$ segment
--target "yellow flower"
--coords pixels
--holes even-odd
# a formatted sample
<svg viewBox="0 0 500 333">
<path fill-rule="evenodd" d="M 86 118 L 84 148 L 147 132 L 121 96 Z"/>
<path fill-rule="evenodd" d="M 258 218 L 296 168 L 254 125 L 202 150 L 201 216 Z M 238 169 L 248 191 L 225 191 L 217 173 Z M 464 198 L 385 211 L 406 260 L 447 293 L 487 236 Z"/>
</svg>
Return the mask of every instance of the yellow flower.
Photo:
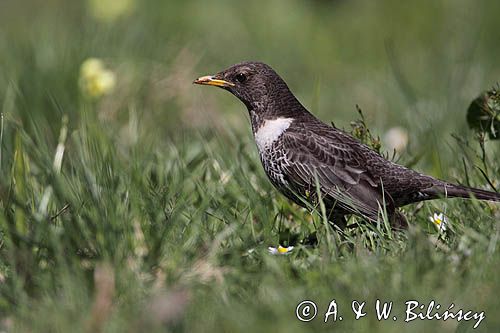
<svg viewBox="0 0 500 333">
<path fill-rule="evenodd" d="M 80 86 L 84 94 L 92 98 L 98 98 L 111 92 L 114 88 L 116 84 L 116 75 L 110 70 L 106 69 L 101 59 L 93 58 L 89 58 L 83 62 L 80 68 Z"/>
<path fill-rule="evenodd" d="M 430 221 L 437 227 L 439 231 L 446 231 L 446 227 L 448 222 L 446 216 L 442 213 L 436 214 L 435 212 L 433 216 L 429 216 Z"/>
<path fill-rule="evenodd" d="M 135 8 L 136 4 L 136 0 L 88 0 L 88 7 L 92 16 L 97 19 L 103 22 L 111 22 L 122 16 L 125 16 L 131 13 Z"/>
<path fill-rule="evenodd" d="M 290 253 L 294 248 L 293 246 L 283 247 L 280 245 L 279 244 L 278 248 L 272 247 L 268 247 L 268 250 L 270 254 L 277 255 L 286 255 Z"/>
<path fill-rule="evenodd" d="M 83 62 L 81 66 L 80 71 L 81 76 L 86 77 L 86 78 L 98 75 L 100 72 L 104 70 L 104 65 L 102 61 L 102 60 L 95 58 L 88 58 Z"/>
</svg>

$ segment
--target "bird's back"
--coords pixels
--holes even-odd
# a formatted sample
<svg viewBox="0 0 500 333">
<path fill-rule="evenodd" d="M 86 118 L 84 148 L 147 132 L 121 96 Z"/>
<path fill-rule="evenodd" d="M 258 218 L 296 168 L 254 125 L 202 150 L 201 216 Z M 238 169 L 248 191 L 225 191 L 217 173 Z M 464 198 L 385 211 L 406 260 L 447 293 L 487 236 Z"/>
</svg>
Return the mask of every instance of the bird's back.
<svg viewBox="0 0 500 333">
<path fill-rule="evenodd" d="M 358 196 L 377 199 L 376 191 L 390 197 L 385 200 L 392 200 L 395 207 L 401 206 L 416 201 L 430 199 L 430 195 L 422 193 L 421 189 L 428 188 L 440 183 L 440 181 L 389 161 L 385 159 L 376 152 L 346 133 L 334 127 L 327 125 L 308 113 L 304 117 L 291 120 L 286 118 L 267 123 L 274 124 L 275 131 L 269 131 L 274 134 L 268 136 L 268 145 L 264 146 L 262 134 L 271 128 L 265 125 L 257 131 L 255 136 L 264 168 L 267 174 L 275 186 L 290 197 L 289 189 L 303 193 L 313 191 L 316 185 L 316 181 L 313 174 L 318 171 L 326 180 L 319 183 L 324 193 L 331 193 L 335 187 L 341 190 L 350 190 Z M 371 207 L 378 204 L 374 202 Z M 346 201 L 352 200 L 348 197 Z"/>
</svg>

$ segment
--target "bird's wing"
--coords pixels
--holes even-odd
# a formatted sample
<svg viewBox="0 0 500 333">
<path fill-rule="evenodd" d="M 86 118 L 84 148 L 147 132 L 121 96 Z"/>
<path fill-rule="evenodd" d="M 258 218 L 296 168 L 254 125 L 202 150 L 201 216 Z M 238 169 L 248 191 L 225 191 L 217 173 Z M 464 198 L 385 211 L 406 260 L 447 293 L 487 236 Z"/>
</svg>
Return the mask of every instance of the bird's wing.
<svg viewBox="0 0 500 333">
<path fill-rule="evenodd" d="M 282 140 L 288 163 L 287 174 L 293 184 L 299 188 L 316 189 L 316 179 L 320 186 L 322 196 L 337 206 L 372 219 L 377 219 L 379 207 L 385 206 L 393 206 L 392 198 L 383 191 L 379 181 L 372 176 L 366 166 L 366 160 L 363 154 L 359 150 L 361 144 L 350 138 L 345 134 L 330 127 L 317 130 L 299 126 L 288 130 L 284 134 Z M 368 149 L 364 146 L 361 150 Z"/>
</svg>

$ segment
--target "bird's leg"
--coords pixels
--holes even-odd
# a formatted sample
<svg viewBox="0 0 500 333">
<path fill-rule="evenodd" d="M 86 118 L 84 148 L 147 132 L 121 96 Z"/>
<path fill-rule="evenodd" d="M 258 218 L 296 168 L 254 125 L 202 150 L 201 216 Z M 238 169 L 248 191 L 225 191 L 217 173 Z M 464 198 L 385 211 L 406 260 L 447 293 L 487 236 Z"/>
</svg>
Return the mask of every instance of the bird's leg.
<svg viewBox="0 0 500 333">
<path fill-rule="evenodd" d="M 393 214 L 389 215 L 390 219 L 391 227 L 395 230 L 404 230 L 408 229 L 408 223 L 407 219 L 404 214 L 403 214 L 398 210 L 396 209 Z"/>
<path fill-rule="evenodd" d="M 332 228 L 337 232 L 336 227 L 342 231 L 343 231 L 346 229 L 347 225 L 347 220 L 344 214 L 333 213 L 332 216 L 329 217 L 329 223 Z"/>
<path fill-rule="evenodd" d="M 406 230 L 408 227 L 408 223 L 406 217 L 395 207 L 394 202 L 390 196 L 386 194 L 385 198 L 389 198 L 385 202 L 384 208 L 388 219 L 392 229 L 396 231 L 397 230 Z M 375 220 L 378 218 L 377 216 Z"/>
<path fill-rule="evenodd" d="M 342 232 L 346 228 L 347 224 L 347 220 L 346 220 L 344 211 L 338 209 L 336 209 L 334 205 L 333 207 L 328 209 L 329 213 L 328 214 L 328 221 L 333 230 L 338 231 L 339 228 Z"/>
<path fill-rule="evenodd" d="M 344 214 L 332 212 L 331 213 L 328 218 L 330 227 L 331 227 L 333 231 L 338 232 L 340 228 L 341 232 L 342 231 L 347 227 L 347 221 Z M 302 244 L 305 245 L 313 246 L 314 247 L 318 245 L 318 238 L 316 230 L 302 241 Z"/>
</svg>

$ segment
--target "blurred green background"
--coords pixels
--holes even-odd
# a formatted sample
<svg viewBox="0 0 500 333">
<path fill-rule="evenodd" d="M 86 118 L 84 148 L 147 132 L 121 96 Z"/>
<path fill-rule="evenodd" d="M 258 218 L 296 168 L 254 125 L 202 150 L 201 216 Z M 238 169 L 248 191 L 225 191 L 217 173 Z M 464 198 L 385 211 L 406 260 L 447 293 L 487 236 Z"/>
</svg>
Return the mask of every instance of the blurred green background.
<svg viewBox="0 0 500 333">
<path fill-rule="evenodd" d="M 373 133 L 383 138 L 389 129 L 398 126 L 409 139 L 397 156 L 399 162 L 434 176 L 491 189 L 499 184 L 498 144 L 485 144 L 483 152 L 466 124 L 466 110 L 472 100 L 500 79 L 500 1 L 394 1 L 346 0 L 284 1 L 36 0 L 0 2 L 0 106 L 3 117 L 0 152 L 1 254 L 1 328 L 17 331 L 169 331 L 314 331 L 335 329 L 319 320 L 308 326 L 293 319 L 294 308 L 300 299 L 316 296 L 324 302 L 337 295 L 346 305 L 353 297 L 406 299 L 410 297 L 441 297 L 442 302 L 469 300 L 480 292 L 487 299 L 476 305 L 490 308 L 487 331 L 499 329 L 493 311 L 499 303 L 492 296 L 498 292 L 498 215 L 497 205 L 459 202 L 426 204 L 409 211 L 417 228 L 404 237 L 381 234 L 371 240 L 356 232 L 348 242 L 358 250 L 345 253 L 331 246 L 298 250 L 290 261 L 268 257 L 266 246 L 283 242 L 282 224 L 301 236 L 312 229 L 300 222 L 307 218 L 322 224 L 275 193 L 262 172 L 253 143 L 246 108 L 226 91 L 191 85 L 194 78 L 217 72 L 239 61 L 254 60 L 269 63 L 284 79 L 302 103 L 322 119 L 349 130 L 359 104 Z M 468 331 L 456 322 L 426 322 L 408 326 L 375 322 L 373 317 L 365 321 L 351 322 L 338 327 L 347 331 Z M 439 247 L 426 218 L 436 210 L 447 210 L 457 222 L 452 235 Z M 90 57 L 100 63 L 87 78 L 84 64 Z M 85 84 L 101 84 L 103 70 L 108 82 L 91 94 Z M 58 144 L 66 150 L 61 164 L 54 162 Z M 487 184 L 477 164 L 493 184 Z M 489 262 L 485 271 L 479 262 Z M 451 274 L 453 282 L 442 281 Z"/>
<path fill-rule="evenodd" d="M 97 1 L 52 1 L 2 1 L 0 14 L 2 28 L 0 38 L 2 73 L 0 86 L 4 92 L 10 84 L 27 97 L 19 113 L 26 118 L 59 119 L 62 112 L 73 116 L 79 108 L 78 69 L 83 60 L 89 57 L 103 58 L 117 73 L 118 87 L 105 113 L 114 120 L 122 118 L 129 105 L 133 104 L 139 113 L 165 132 L 179 128 L 178 119 L 185 126 L 211 126 L 221 118 L 229 119 L 241 128 L 247 127 L 244 112 L 236 100 L 229 95 L 190 86 L 194 77 L 218 71 L 232 64 L 245 60 L 258 60 L 268 63 L 282 75 L 302 102 L 326 121 L 332 120 L 344 127 L 353 117 L 354 105 L 359 103 L 374 128 L 381 129 L 396 125 L 412 128 L 411 135 L 418 136 L 432 127 L 437 131 L 463 131 L 465 122 L 462 115 L 468 104 L 480 92 L 495 84 L 500 74 L 495 62 L 500 57 L 498 12 L 500 8 L 497 1 L 425 1 L 412 4 L 395 1 L 305 1 L 240 2 L 228 1 L 137 1 L 133 0 Z"/>
</svg>

